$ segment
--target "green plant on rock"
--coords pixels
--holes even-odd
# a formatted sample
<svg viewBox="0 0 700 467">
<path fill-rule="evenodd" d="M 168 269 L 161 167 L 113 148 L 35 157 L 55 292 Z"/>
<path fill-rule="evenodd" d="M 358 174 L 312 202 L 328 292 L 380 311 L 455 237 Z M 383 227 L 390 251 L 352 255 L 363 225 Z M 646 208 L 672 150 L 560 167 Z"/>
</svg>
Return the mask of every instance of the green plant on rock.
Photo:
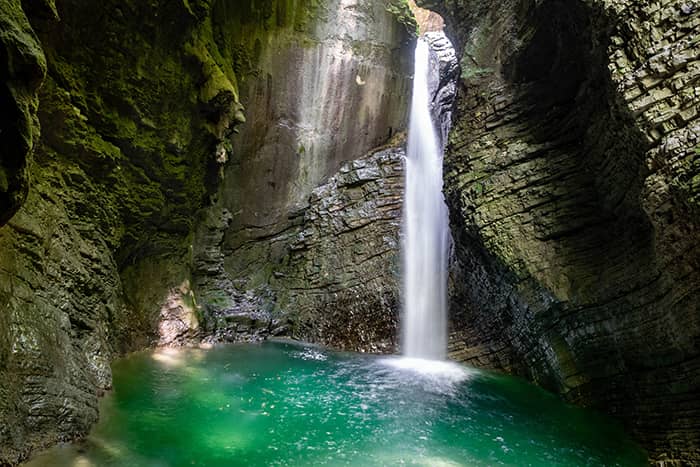
<svg viewBox="0 0 700 467">
<path fill-rule="evenodd" d="M 417 37 L 420 35 L 419 26 L 407 0 L 386 0 L 385 5 L 385 9 L 394 16 L 399 23 L 405 26 L 407 30 L 412 36 Z"/>
</svg>

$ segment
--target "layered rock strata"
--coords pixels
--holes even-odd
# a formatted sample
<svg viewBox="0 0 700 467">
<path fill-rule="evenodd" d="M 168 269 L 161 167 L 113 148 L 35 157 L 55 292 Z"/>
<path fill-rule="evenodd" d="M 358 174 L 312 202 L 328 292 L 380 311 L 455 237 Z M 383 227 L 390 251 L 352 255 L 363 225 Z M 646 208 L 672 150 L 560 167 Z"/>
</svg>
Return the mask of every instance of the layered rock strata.
<svg viewBox="0 0 700 467">
<path fill-rule="evenodd" d="M 178 324 L 174 342 L 228 342 L 263 339 L 270 336 L 285 335 L 349 350 L 372 351 L 392 351 L 396 343 L 399 295 L 399 239 L 403 185 L 403 149 L 393 147 L 377 151 L 362 158 L 346 162 L 326 183 L 315 188 L 309 197 L 307 206 L 290 219 L 290 226 L 282 232 L 266 239 L 272 249 L 280 250 L 280 260 L 266 266 L 271 270 L 269 279 L 263 284 L 243 292 L 244 280 L 233 281 L 225 274 L 222 247 L 223 226 L 216 220 L 229 218 L 226 211 L 207 210 L 208 219 L 201 223 L 198 234 L 203 240 L 195 251 L 195 275 L 202 300 L 203 321 L 195 329 L 186 322 L 186 307 L 178 302 L 173 303 L 175 317 L 170 320 Z"/>
<path fill-rule="evenodd" d="M 287 316 L 294 321 L 294 333 L 297 337 L 349 350 L 380 352 L 393 351 L 396 346 L 400 283 L 400 233 L 403 186 L 403 149 L 380 150 L 366 158 L 343 164 L 338 173 L 331 178 L 328 183 L 314 190 L 309 199 L 310 204 L 301 217 L 301 227 L 293 235 L 288 256 L 274 273 L 271 286 L 279 290 L 277 307 L 288 311 Z"/>
<path fill-rule="evenodd" d="M 195 261 L 209 270 L 199 278 L 200 295 L 209 305 L 209 314 L 244 320 L 256 309 L 263 312 L 254 320 L 269 319 L 274 329 L 287 328 L 300 337 L 308 337 L 350 348 L 372 348 L 369 337 L 354 345 L 350 336 L 344 341 L 323 337 L 326 304 L 343 284 L 353 289 L 354 306 L 369 309 L 381 287 L 368 287 L 365 293 L 355 286 L 362 281 L 362 269 L 344 270 L 342 264 L 352 268 L 352 261 L 341 257 L 337 272 L 327 263 L 324 273 L 330 278 L 321 282 L 297 269 L 303 261 L 327 262 L 322 255 L 342 257 L 351 237 L 340 234 L 335 212 L 327 225 L 313 227 L 313 221 L 305 218 L 319 201 L 316 191 L 323 189 L 342 197 L 359 196 L 366 187 L 347 193 L 343 185 L 333 189 L 323 186 L 347 168 L 346 162 L 365 158 L 373 149 L 381 146 L 405 129 L 410 95 L 415 24 L 404 1 L 380 2 L 369 0 L 331 0 L 316 6 L 321 19 L 308 27 L 290 29 L 262 39 L 258 33 L 248 33 L 253 23 L 241 24 L 241 41 L 249 59 L 248 78 L 240 80 L 242 102 L 248 107 L 247 121 L 233 141 L 233 154 L 215 204 L 205 215 L 209 227 L 198 234 Z M 309 245 L 304 257 L 297 239 L 300 231 L 313 228 L 320 237 L 324 235 L 343 243 L 333 250 L 330 244 Z M 389 262 L 385 273 L 367 271 L 367 282 L 381 275 L 389 278 L 386 302 L 397 301 Z M 384 244 L 382 229 L 358 229 L 353 238 L 368 237 L 366 243 Z M 383 348 L 393 337 L 382 325 L 381 339 Z M 335 208 L 352 210 L 353 199 Z M 304 289 L 309 298 L 296 300 Z M 315 314 L 318 327 L 314 328 L 311 314 Z M 251 301 L 257 302 L 253 308 L 246 308 Z M 362 196 L 382 195 L 368 192 Z M 377 209 L 368 205 L 364 209 Z"/>
<path fill-rule="evenodd" d="M 698 155 L 700 51 L 697 34 L 700 12 L 697 2 L 594 1 L 490 2 L 459 0 L 440 2 L 419 2 L 442 13 L 461 56 L 461 82 L 453 129 L 445 161 L 446 187 L 460 272 L 454 278 L 451 356 L 460 360 L 524 375 L 575 402 L 594 406 L 620 418 L 656 459 L 674 465 L 698 463 L 700 456 L 700 287 L 698 233 Z"/>
</svg>

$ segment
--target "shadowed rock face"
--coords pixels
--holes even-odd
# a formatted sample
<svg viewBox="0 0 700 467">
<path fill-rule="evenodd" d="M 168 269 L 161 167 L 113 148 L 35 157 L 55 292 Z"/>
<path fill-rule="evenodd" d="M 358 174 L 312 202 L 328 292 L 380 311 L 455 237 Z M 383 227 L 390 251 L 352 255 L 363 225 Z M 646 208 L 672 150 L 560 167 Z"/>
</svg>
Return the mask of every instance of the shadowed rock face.
<svg viewBox="0 0 700 467">
<path fill-rule="evenodd" d="M 462 80 L 445 165 L 445 183 L 458 263 L 453 278 L 451 356 L 460 360 L 522 374 L 576 402 L 595 406 L 621 418 L 656 458 L 696 464 L 700 458 L 700 356 L 698 210 L 698 109 L 698 42 L 692 32 L 700 22 L 700 9 L 692 2 L 591 1 L 489 2 L 462 0 L 420 3 L 442 13 L 461 56 Z"/>
<path fill-rule="evenodd" d="M 14 216 L 0 228 L 0 464 L 17 462 L 38 447 L 85 434 L 97 417 L 98 395 L 111 385 L 110 359 L 122 351 L 142 347 L 157 339 L 160 306 L 169 307 L 171 290 L 187 290 L 189 241 L 196 210 L 205 203 L 209 181 L 217 179 L 216 148 L 232 130 L 239 107 L 230 50 L 211 36 L 227 19 L 212 20 L 209 2 L 162 3 L 117 1 L 93 2 L 65 0 L 55 7 L 51 1 L 3 2 L 0 8 L 0 81 L 2 157 L 0 162 L 2 224 L 23 203 Z M 47 68 L 46 77 L 37 94 L 37 87 Z M 24 200 L 28 177 L 32 183 Z"/>
<path fill-rule="evenodd" d="M 26 198 L 29 185 L 29 173 L 28 168 L 35 142 L 39 134 L 39 127 L 36 115 L 37 100 L 37 90 L 46 72 L 46 63 L 44 54 L 18 0 L 7 0 L 0 7 L 0 107 L 2 111 L 0 118 L 0 226 L 4 225 L 20 207 Z"/>
</svg>

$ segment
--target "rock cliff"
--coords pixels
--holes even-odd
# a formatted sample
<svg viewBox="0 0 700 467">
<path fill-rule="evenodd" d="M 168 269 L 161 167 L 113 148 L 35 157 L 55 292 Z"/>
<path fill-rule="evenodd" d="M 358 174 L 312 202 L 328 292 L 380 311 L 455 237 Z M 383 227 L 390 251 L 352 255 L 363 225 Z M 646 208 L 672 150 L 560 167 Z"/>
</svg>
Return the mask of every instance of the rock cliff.
<svg viewBox="0 0 700 467">
<path fill-rule="evenodd" d="M 26 198 L 29 184 L 29 167 L 35 142 L 39 134 L 39 127 L 36 115 L 38 101 L 37 90 L 46 73 L 46 59 L 36 36 L 18 0 L 3 2 L 0 8 L 0 75 L 2 82 L 0 89 L 0 101 L 3 110 L 0 122 L 4 146 L 4 150 L 0 159 L 0 225 L 4 224 L 19 208 Z"/>
<path fill-rule="evenodd" d="M 341 160 L 360 158 L 402 129 L 410 72 L 401 48 L 409 44 L 415 27 L 402 2 L 341 2 L 309 0 L 236 2 L 187 0 L 172 2 L 45 0 L 23 2 L 11 0 L 0 5 L 0 99 L 2 103 L 0 181 L 0 464 L 17 462 L 38 447 L 84 435 L 96 419 L 98 395 L 111 386 L 110 360 L 125 351 L 152 345 L 177 345 L 202 339 L 225 340 L 288 332 L 287 319 L 271 319 L 265 288 L 236 287 L 239 276 L 221 276 L 223 241 L 230 261 L 244 264 L 246 257 L 228 246 L 237 241 L 223 239 L 229 225 L 251 227 L 240 216 L 255 216 L 255 205 L 271 206 L 270 223 L 293 225 L 313 190 L 340 169 L 350 176 L 361 169 L 341 169 Z M 367 161 L 368 168 L 391 176 L 397 155 Z M 380 192 L 384 183 L 362 177 L 352 189 Z M 336 104 L 312 122 L 320 92 Z M 352 18 L 352 31 L 340 30 L 346 18 Z M 274 148 L 255 159 L 262 138 L 262 146 Z M 286 123 L 296 126 L 297 133 L 284 133 Z M 269 186 L 279 182 L 279 193 Z"/>
<path fill-rule="evenodd" d="M 289 310 L 287 316 L 295 322 L 295 335 L 304 339 L 350 350 L 391 352 L 396 346 L 400 283 L 400 268 L 399 239 L 403 186 L 403 149 L 390 148 L 342 165 L 338 173 L 325 184 L 312 192 L 309 207 L 304 211 L 300 227 L 293 235 L 288 256 L 276 272 L 272 284 L 278 291 L 278 308 Z"/>
<path fill-rule="evenodd" d="M 393 338 L 397 298 L 394 258 L 390 259 L 397 245 L 400 188 L 395 165 L 368 155 L 405 130 L 410 96 L 415 25 L 405 3 L 368 0 L 329 0 L 318 5 L 319 21 L 305 29 L 294 28 L 262 39 L 241 26 L 242 43 L 250 50 L 248 78 L 240 80 L 241 99 L 248 109 L 247 121 L 233 141 L 233 154 L 212 207 L 206 213 L 208 227 L 197 235 L 194 262 L 202 267 L 197 286 L 210 314 L 224 326 L 226 321 L 249 323 L 252 316 L 256 330 L 269 322 L 272 331 L 286 329 L 301 338 L 316 340 L 350 349 L 385 348 Z M 377 317 L 386 309 L 382 303 L 392 304 L 390 316 L 382 317 L 376 331 L 370 331 L 370 323 L 350 316 L 352 310 L 371 310 L 378 303 Z M 353 324 L 362 323 L 364 338 L 352 330 Z M 344 161 L 363 159 L 354 166 L 343 165 Z M 358 177 L 354 183 L 343 183 L 347 177 Z M 326 324 L 338 319 L 338 330 Z"/>
<path fill-rule="evenodd" d="M 213 37 L 221 24 L 212 20 L 211 5 L 192 2 L 166 6 L 161 2 L 101 2 L 98 10 L 92 2 L 64 1 L 55 6 L 52 2 L 2 3 L 3 84 L 2 159 L 3 198 L 0 243 L 0 462 L 15 462 L 36 447 L 85 433 L 97 417 L 97 396 L 111 385 L 110 359 L 122 351 L 147 345 L 155 334 L 159 302 L 170 287 L 187 283 L 188 238 L 193 228 L 193 213 L 206 201 L 208 181 L 216 177 L 215 147 L 228 137 L 240 108 L 231 60 Z"/>
<path fill-rule="evenodd" d="M 568 2 L 555 0 L 488 2 L 474 0 L 422 1 L 418 3 L 441 12 L 461 57 L 461 85 L 445 163 L 445 186 L 453 227 L 457 265 L 453 278 L 451 355 L 459 360 L 521 374 L 575 402 L 597 407 L 620 418 L 659 461 L 693 464 L 700 460 L 700 293 L 698 217 L 700 66 L 697 30 L 700 20 L 698 2 L 668 1 L 663 2 L 596 0 Z"/>
</svg>

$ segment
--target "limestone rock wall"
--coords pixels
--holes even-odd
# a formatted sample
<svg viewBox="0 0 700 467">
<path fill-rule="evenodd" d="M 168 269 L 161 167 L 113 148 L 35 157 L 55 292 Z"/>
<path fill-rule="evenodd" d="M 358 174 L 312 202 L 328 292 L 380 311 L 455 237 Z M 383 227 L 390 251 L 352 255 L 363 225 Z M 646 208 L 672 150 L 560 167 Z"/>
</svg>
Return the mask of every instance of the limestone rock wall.
<svg viewBox="0 0 700 467">
<path fill-rule="evenodd" d="M 653 459 L 692 465 L 700 460 L 700 299 L 697 199 L 698 159 L 699 54 L 697 30 L 700 19 L 699 4 L 686 1 L 527 1 L 483 2 L 476 0 L 426 1 L 418 2 L 442 13 L 461 57 L 461 87 L 445 164 L 446 186 L 457 256 L 452 313 L 451 356 L 460 360 L 524 375 L 576 402 L 594 406 L 619 417 L 649 450 Z"/>
<path fill-rule="evenodd" d="M 343 164 L 338 172 L 325 184 L 313 190 L 309 200 L 309 206 L 300 217 L 300 227 L 293 234 L 290 245 L 290 253 L 274 272 L 271 286 L 279 290 L 277 307 L 288 311 L 288 318 L 294 321 L 294 333 L 297 337 L 349 350 L 381 352 L 390 352 L 396 348 L 400 282 L 400 233 L 403 186 L 403 149 L 391 148 L 373 153 L 367 157 Z"/>
<path fill-rule="evenodd" d="M 196 331 L 183 327 L 183 336 L 213 342 L 263 339 L 270 336 L 284 335 L 348 350 L 389 352 L 396 348 L 400 279 L 399 240 L 403 186 L 403 148 L 392 146 L 342 164 L 338 172 L 312 191 L 306 207 L 289 219 L 289 226 L 283 231 L 265 239 L 270 249 L 277 252 L 279 258 L 273 263 L 260 262 L 261 267 L 268 268 L 269 278 L 257 287 L 249 288 L 249 279 L 233 279 L 225 272 L 222 238 L 230 216 L 227 211 L 210 208 L 205 211 L 205 220 L 200 223 L 194 255 L 195 287 L 202 312 L 202 324 Z"/>
<path fill-rule="evenodd" d="M 275 253 L 256 239 L 278 234 L 289 226 L 289 218 L 305 208 L 312 190 L 323 183 L 338 170 L 342 162 L 362 157 L 372 149 L 383 144 L 406 127 L 412 68 L 411 51 L 414 38 L 409 30 L 387 8 L 386 3 L 368 0 L 328 0 L 317 7 L 315 20 L 300 28 L 286 28 L 264 41 L 256 41 L 257 60 L 251 63 L 254 70 L 249 79 L 241 81 L 242 101 L 249 109 L 247 121 L 234 141 L 235 156 L 227 170 L 220 195 L 222 204 L 231 214 L 232 218 L 224 238 L 227 259 L 226 268 L 232 275 L 254 276 L 253 272 L 259 269 L 259 259 L 275 263 Z"/>
<path fill-rule="evenodd" d="M 282 2 L 270 20 L 277 26 L 271 34 L 262 37 L 255 25 L 268 19 L 253 15 L 238 28 L 247 70 L 239 83 L 247 120 L 233 140 L 231 161 L 225 170 L 216 202 L 205 216 L 210 227 L 197 233 L 195 262 L 209 271 L 198 279 L 200 294 L 214 320 L 245 320 L 257 309 L 254 327 L 309 311 L 297 309 L 296 301 L 288 300 L 287 285 L 279 276 L 288 265 L 301 224 L 312 222 L 304 219 L 314 203 L 314 192 L 329 181 L 345 162 L 363 158 L 374 149 L 385 144 L 405 129 L 410 95 L 415 24 L 405 3 L 367 0 L 331 0 L 315 3 L 308 21 L 299 21 L 297 9 L 306 3 Z M 350 271 L 329 271 L 338 288 L 349 280 Z M 293 287 L 315 289 L 320 297 L 322 287 L 313 281 L 306 285 L 299 283 L 303 275 L 296 277 Z M 368 302 L 375 300 L 373 292 L 356 296 L 357 307 L 366 298 Z M 330 247 L 311 248 L 309 260 Z M 319 329 L 301 333 L 321 338 Z M 332 237 L 339 232 L 328 231 L 328 236 L 340 241 L 346 237 Z M 382 234 L 365 229 L 363 235 Z M 387 332 L 381 331 L 383 340 L 389 339 Z M 370 237 L 379 244 L 383 239 Z"/>
<path fill-rule="evenodd" d="M 0 225 L 4 224 L 19 208 L 27 196 L 29 183 L 29 166 L 39 127 L 36 117 L 37 97 L 37 89 L 46 74 L 46 59 L 36 37 L 22 8 L 19 0 L 9 0 L 0 5 L 0 95 L 0 106 L 3 110 L 0 119 L 0 136 L 2 143 L 0 155 Z"/>
<path fill-rule="evenodd" d="M 0 189 L 2 196 L 0 238 L 0 464 L 17 462 L 36 448 L 85 434 L 97 417 L 97 396 L 111 385 L 110 360 L 121 352 L 157 342 L 161 307 L 169 308 L 171 291 L 188 297 L 190 244 L 197 210 L 204 205 L 218 178 L 217 150 L 230 134 L 241 113 L 231 51 L 213 37 L 227 18 L 211 19 L 211 2 L 91 2 L 66 0 L 58 2 L 5 2 L 0 5 L 2 82 L 0 96 L 2 100 Z"/>
<path fill-rule="evenodd" d="M 270 275 L 266 282 L 249 290 L 246 278 L 234 280 L 225 272 L 222 239 L 230 217 L 227 211 L 211 208 L 204 211 L 205 218 L 199 225 L 194 253 L 194 279 L 203 318 L 199 327 L 182 326 L 179 336 L 186 341 L 226 342 L 263 339 L 270 336 L 284 335 L 348 350 L 389 352 L 396 348 L 400 282 L 400 257 L 399 252 L 403 182 L 403 148 L 389 147 L 342 164 L 337 172 L 310 194 L 307 206 L 289 219 L 290 225 L 282 232 L 265 239 L 271 250 L 278 252 L 279 259 L 269 265 L 260 260 L 260 266 L 268 268 Z M 176 316 L 182 307 L 175 303 Z"/>
</svg>

